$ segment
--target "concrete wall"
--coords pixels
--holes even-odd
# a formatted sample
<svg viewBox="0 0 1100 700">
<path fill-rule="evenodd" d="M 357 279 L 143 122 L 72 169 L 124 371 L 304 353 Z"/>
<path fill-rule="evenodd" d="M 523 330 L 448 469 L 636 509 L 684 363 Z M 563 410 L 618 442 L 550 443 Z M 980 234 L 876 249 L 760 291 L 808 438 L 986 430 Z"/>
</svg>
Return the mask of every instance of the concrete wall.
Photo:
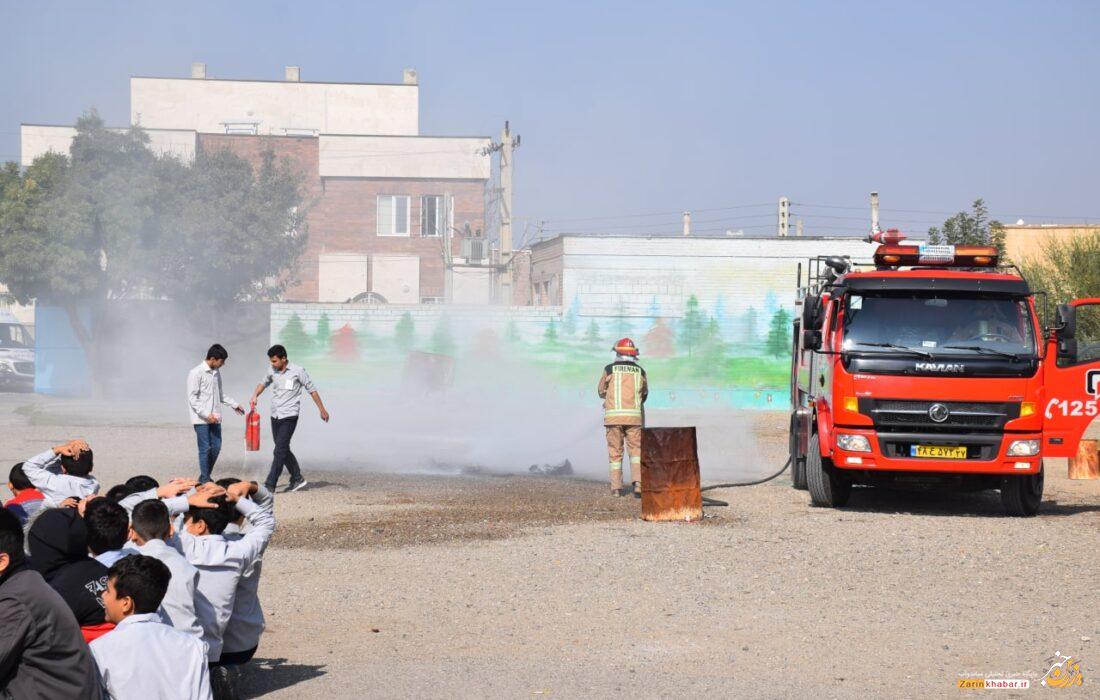
<svg viewBox="0 0 1100 700">
<path fill-rule="evenodd" d="M 226 133 L 226 122 L 258 122 L 257 133 L 268 135 L 287 135 L 288 130 L 310 130 L 314 134 L 418 135 L 418 85 L 357 84 L 133 77 L 131 81 L 131 122 L 148 128 L 191 129 L 205 133 Z"/>
<path fill-rule="evenodd" d="M 853 238 L 733 238 L 566 236 L 535 245 L 532 252 L 532 284 L 549 290 L 548 304 L 573 308 L 579 316 L 651 317 L 680 318 L 690 297 L 694 296 L 704 310 L 719 307 L 719 313 L 743 312 L 752 307 L 758 311 L 777 304 L 793 305 L 798 263 L 819 255 L 847 255 L 857 260 L 869 260 L 875 246 Z"/>
<path fill-rule="evenodd" d="M 323 134 L 320 138 L 320 176 L 326 177 L 461 179 L 488 179 L 490 175 L 490 157 L 479 152 L 490 144 L 490 139 L 478 137 L 464 138 L 434 137 L 401 138 L 366 136 L 342 136 Z"/>
<path fill-rule="evenodd" d="M 50 151 L 68 156 L 72 142 L 76 135 L 76 128 L 68 126 L 36 125 L 23 124 L 21 128 L 21 163 L 24 167 L 28 166 L 39 156 Z M 150 140 L 149 146 L 152 151 L 161 155 L 170 155 L 188 163 L 194 160 L 196 145 L 196 133 L 191 130 L 151 130 L 146 130 Z M 115 128 L 111 131 L 126 131 L 122 128 Z"/>
<path fill-rule="evenodd" d="M 1005 225 L 1005 243 L 1006 253 L 1010 260 L 1016 263 L 1021 263 L 1030 258 L 1041 258 L 1043 254 L 1043 247 L 1048 241 L 1057 240 L 1066 240 L 1081 236 L 1091 235 L 1100 232 L 1100 226 L 1080 225 Z"/>
</svg>

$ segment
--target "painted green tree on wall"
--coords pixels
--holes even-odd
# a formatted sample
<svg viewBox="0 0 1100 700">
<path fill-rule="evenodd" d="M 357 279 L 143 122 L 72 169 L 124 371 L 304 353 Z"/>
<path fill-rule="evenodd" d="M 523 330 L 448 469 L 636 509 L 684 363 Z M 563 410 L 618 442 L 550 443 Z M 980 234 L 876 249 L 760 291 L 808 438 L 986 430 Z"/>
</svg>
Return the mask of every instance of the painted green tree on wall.
<svg viewBox="0 0 1100 700">
<path fill-rule="evenodd" d="M 775 357 L 779 357 L 790 351 L 791 335 L 792 329 L 790 312 L 781 307 L 772 317 L 766 342 L 766 352 Z"/>
<path fill-rule="evenodd" d="M 281 343 L 287 348 L 289 354 L 310 354 L 314 349 L 315 344 L 313 338 L 306 333 L 301 319 L 295 312 L 289 319 L 283 329 L 280 336 Z"/>
<path fill-rule="evenodd" d="M 394 335 L 394 341 L 397 347 L 403 351 L 407 351 L 412 348 L 415 341 L 415 325 L 410 312 L 406 311 L 400 318 L 395 326 Z"/>
<path fill-rule="evenodd" d="M 429 347 L 432 352 L 449 355 L 454 353 L 455 345 L 452 334 L 448 317 L 444 314 L 439 317 L 435 330 L 431 337 Z"/>
<path fill-rule="evenodd" d="M 577 318 L 579 310 L 579 300 L 575 296 L 569 308 L 563 317 L 561 328 L 562 333 L 567 337 L 571 337 L 575 335 L 577 330 Z"/>
<path fill-rule="evenodd" d="M 600 342 L 601 338 L 599 325 L 595 319 L 592 319 L 587 327 L 584 338 L 587 345 L 592 346 L 597 346 Z"/>
<path fill-rule="evenodd" d="M 552 347 L 558 345 L 558 333 L 556 320 L 552 317 L 544 332 L 543 340 L 544 345 Z"/>
<path fill-rule="evenodd" d="M 316 341 L 316 350 L 322 353 L 327 352 L 330 346 L 332 333 L 328 313 L 322 313 L 318 321 L 315 337 Z"/>
<path fill-rule="evenodd" d="M 618 338 L 630 336 L 633 332 L 633 328 L 627 313 L 625 302 L 620 300 L 616 308 L 615 325 L 614 335 Z"/>
<path fill-rule="evenodd" d="M 679 342 L 681 347 L 691 357 L 698 347 L 704 331 L 707 321 L 705 314 L 701 311 L 698 298 L 694 294 L 689 297 L 685 307 L 685 312 L 680 324 Z"/>
</svg>

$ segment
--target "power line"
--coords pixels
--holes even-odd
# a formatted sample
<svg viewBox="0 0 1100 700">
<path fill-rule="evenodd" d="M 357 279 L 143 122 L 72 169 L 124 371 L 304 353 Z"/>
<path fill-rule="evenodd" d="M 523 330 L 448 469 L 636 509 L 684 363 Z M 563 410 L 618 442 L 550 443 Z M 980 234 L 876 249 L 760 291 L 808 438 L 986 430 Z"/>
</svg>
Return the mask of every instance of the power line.
<svg viewBox="0 0 1100 700">
<path fill-rule="evenodd" d="M 673 211 L 656 212 L 585 217 L 580 217 L 556 219 L 545 219 L 549 222 L 565 222 L 594 221 L 665 216 L 679 216 L 685 211 L 691 211 L 692 213 L 703 212 L 730 211 L 732 210 L 775 206 L 771 203 L 763 203 L 759 204 L 746 204 L 723 207 L 696 209 L 684 209 Z"/>
</svg>

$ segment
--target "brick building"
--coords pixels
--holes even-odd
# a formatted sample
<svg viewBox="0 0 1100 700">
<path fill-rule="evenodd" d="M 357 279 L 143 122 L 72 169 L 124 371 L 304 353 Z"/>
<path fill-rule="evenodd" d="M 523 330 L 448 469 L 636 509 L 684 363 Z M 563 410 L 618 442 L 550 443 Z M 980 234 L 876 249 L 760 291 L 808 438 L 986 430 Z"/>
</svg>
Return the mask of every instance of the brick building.
<svg viewBox="0 0 1100 700">
<path fill-rule="evenodd" d="M 445 261 L 462 255 L 462 232 L 486 230 L 486 186 L 490 176 L 489 137 L 424 136 L 419 133 L 419 86 L 415 71 L 406 70 L 401 83 L 389 84 L 305 82 L 296 67 L 287 67 L 283 81 L 213 79 L 207 76 L 205 64 L 194 64 L 191 78 L 131 77 L 131 122 L 148 130 L 152 149 L 190 161 L 198 154 L 228 149 L 257 165 L 266 150 L 287 161 L 303 176 L 309 243 L 296 274 L 296 282 L 284 295 L 288 301 L 342 302 L 371 291 L 390 302 L 408 304 L 442 302 L 453 296 Z M 25 166 L 47 150 L 67 153 L 76 130 L 67 126 L 23 124 L 22 129 L 22 161 Z"/>
</svg>

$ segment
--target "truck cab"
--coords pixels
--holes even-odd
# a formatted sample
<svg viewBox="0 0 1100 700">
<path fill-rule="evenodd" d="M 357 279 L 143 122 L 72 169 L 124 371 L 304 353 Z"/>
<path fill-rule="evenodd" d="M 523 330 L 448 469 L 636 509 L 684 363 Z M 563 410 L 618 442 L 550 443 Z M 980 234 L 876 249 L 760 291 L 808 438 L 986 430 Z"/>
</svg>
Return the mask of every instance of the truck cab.
<svg viewBox="0 0 1100 700">
<path fill-rule="evenodd" d="M 808 489 L 814 505 L 840 507 L 847 503 L 853 484 L 942 482 L 973 490 L 999 489 L 1006 512 L 1027 517 L 1038 512 L 1043 495 L 1043 456 L 1074 456 L 1082 434 L 1098 411 L 1097 397 L 1100 381 L 1100 299 L 1080 299 L 1058 309 L 1058 321 L 1045 338 L 1032 289 L 1017 271 L 999 267 L 995 247 L 902 245 L 903 236 L 892 231 L 872 239 L 880 244 L 872 265 L 861 268 L 842 258 L 812 259 L 810 284 L 799 289 L 803 310 L 796 327 L 792 368 L 791 462 L 794 487 Z"/>
<path fill-rule="evenodd" d="M 0 310 L 0 390 L 9 390 L 29 391 L 33 389 L 35 372 L 34 355 L 34 341 L 31 332 L 8 311 Z"/>
</svg>

